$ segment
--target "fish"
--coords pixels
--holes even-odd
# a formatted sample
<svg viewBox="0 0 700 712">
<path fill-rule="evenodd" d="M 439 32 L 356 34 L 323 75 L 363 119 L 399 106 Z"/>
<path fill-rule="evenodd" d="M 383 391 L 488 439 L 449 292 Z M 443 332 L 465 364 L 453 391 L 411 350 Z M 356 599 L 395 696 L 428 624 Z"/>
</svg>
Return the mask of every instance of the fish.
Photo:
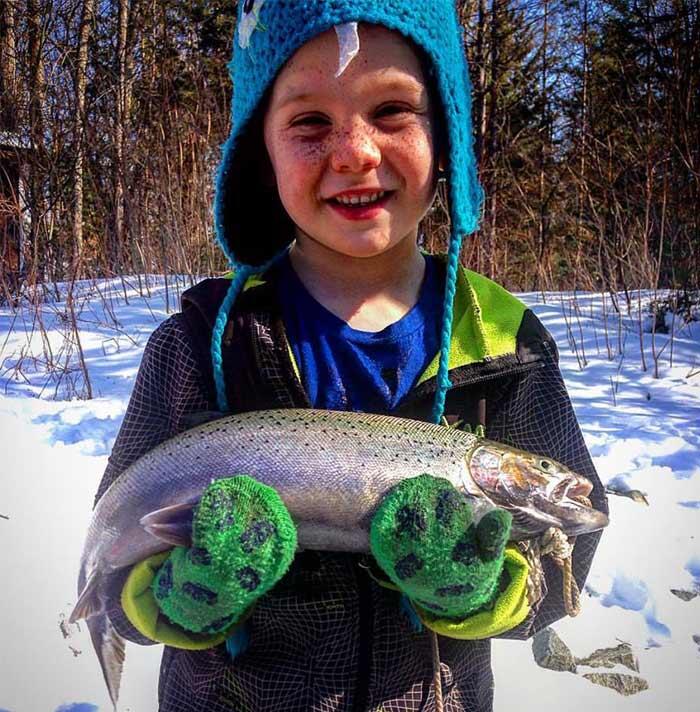
<svg viewBox="0 0 700 712">
<path fill-rule="evenodd" d="M 80 563 L 77 601 L 69 621 L 86 620 L 115 710 L 126 647 L 106 615 L 108 576 L 174 546 L 191 544 L 192 515 L 207 485 L 219 479 L 244 473 L 277 490 L 297 526 L 299 548 L 343 552 L 369 552 L 369 531 L 372 517 L 383 497 L 400 481 L 426 473 L 446 479 L 468 498 L 475 523 L 489 511 L 500 507 L 512 513 L 511 541 L 534 538 L 552 526 L 572 536 L 601 529 L 609 523 L 606 515 L 592 507 L 588 498 L 594 485 L 553 460 L 504 445 L 449 426 L 375 414 L 307 409 L 251 411 L 222 417 L 191 428 L 149 451 L 119 475 L 99 500 L 93 512 Z"/>
</svg>

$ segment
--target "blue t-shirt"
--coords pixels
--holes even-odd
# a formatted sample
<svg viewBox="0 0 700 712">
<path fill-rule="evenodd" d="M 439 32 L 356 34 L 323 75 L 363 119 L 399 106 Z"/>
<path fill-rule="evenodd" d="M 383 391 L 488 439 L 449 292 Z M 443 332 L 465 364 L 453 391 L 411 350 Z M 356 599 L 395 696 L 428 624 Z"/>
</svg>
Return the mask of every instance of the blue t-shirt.
<svg viewBox="0 0 700 712">
<path fill-rule="evenodd" d="M 438 352 L 444 285 L 439 284 L 440 280 L 434 258 L 426 256 L 426 269 L 417 304 L 403 317 L 377 333 L 354 329 L 315 300 L 306 289 L 294 270 L 288 257 L 284 258 L 281 265 L 279 287 L 285 327 L 305 388 L 314 408 L 371 412 L 388 412 L 396 408 Z"/>
</svg>

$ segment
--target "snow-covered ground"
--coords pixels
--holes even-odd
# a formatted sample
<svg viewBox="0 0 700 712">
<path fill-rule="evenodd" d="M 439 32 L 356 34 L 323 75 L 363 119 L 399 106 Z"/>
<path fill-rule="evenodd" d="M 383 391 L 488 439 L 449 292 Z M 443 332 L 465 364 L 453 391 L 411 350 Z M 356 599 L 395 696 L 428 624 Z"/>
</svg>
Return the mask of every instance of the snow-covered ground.
<svg viewBox="0 0 700 712">
<path fill-rule="evenodd" d="M 641 332 L 648 370 L 642 371 L 636 293 L 632 313 L 621 320 L 599 294 L 522 294 L 558 341 L 564 375 L 590 451 L 603 481 L 613 489 L 642 491 L 649 503 L 611 494 L 611 523 L 602 540 L 582 600 L 582 615 L 556 623 L 554 629 L 580 659 L 599 649 L 629 642 L 639 662 L 639 673 L 620 667 L 610 670 L 579 667 L 577 674 L 542 669 L 534 662 L 531 642 L 495 641 L 496 712 L 516 709 L 542 712 L 670 709 L 679 712 L 699 709 L 697 676 L 700 671 L 700 597 L 684 600 L 670 590 L 686 591 L 688 599 L 700 585 L 700 322 L 675 321 L 673 345 L 666 334 L 655 334 L 655 349 L 661 351 L 658 379 L 653 377 L 652 334 Z M 94 399 L 88 401 L 70 312 L 63 293 L 47 300 L 38 316 L 29 307 L 0 307 L 0 426 L 3 462 L 0 483 L 1 580 L 0 591 L 0 712 L 105 712 L 111 708 L 85 625 L 66 623 L 76 597 L 77 568 L 95 492 L 126 407 L 143 348 L 151 331 L 167 316 L 166 289 L 162 279 L 134 280 L 125 286 L 119 280 L 74 286 L 73 306 Z M 128 644 L 119 709 L 135 712 L 155 712 L 160 646 L 144 648 Z M 645 678 L 650 689 L 625 698 L 582 677 L 587 672 L 621 672 Z M 169 280 L 167 298 L 171 311 L 186 283 Z M 651 295 L 642 294 L 642 307 Z"/>
</svg>

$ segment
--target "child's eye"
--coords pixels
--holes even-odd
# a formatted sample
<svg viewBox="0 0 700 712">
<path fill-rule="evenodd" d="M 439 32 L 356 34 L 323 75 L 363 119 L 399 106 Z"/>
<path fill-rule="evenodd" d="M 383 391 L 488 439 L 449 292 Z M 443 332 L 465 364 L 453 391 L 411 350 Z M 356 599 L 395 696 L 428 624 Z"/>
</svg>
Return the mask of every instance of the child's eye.
<svg viewBox="0 0 700 712">
<path fill-rule="evenodd" d="M 294 127 L 313 127 L 322 126 L 327 124 L 327 119 L 321 116 L 315 115 L 310 115 L 301 117 L 293 121 L 291 125 Z"/>
<path fill-rule="evenodd" d="M 411 109 L 405 105 L 393 104 L 388 104 L 383 106 L 382 106 L 377 110 L 376 114 L 379 118 L 400 115 L 404 114 L 411 113 Z"/>
</svg>

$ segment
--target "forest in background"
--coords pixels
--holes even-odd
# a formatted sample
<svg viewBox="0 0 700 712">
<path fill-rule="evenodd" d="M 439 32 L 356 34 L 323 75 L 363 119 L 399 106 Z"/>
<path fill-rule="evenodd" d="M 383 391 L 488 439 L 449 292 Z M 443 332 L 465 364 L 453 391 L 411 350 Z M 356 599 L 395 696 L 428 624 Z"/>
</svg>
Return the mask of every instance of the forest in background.
<svg viewBox="0 0 700 712">
<path fill-rule="evenodd" d="M 463 262 L 514 290 L 577 289 L 627 293 L 636 288 L 696 290 L 700 284 L 700 0 L 466 0 L 458 2 L 471 70 L 475 147 L 486 198 L 480 231 L 464 243 Z M 214 241 L 211 209 L 215 171 L 230 125 L 231 83 L 228 72 L 237 3 L 232 0 L 0 0 L 0 295 L 10 297 L 24 284 L 147 273 L 207 276 L 227 267 Z M 449 229 L 443 186 L 425 225 L 424 245 L 431 250 L 443 250 Z"/>
</svg>

